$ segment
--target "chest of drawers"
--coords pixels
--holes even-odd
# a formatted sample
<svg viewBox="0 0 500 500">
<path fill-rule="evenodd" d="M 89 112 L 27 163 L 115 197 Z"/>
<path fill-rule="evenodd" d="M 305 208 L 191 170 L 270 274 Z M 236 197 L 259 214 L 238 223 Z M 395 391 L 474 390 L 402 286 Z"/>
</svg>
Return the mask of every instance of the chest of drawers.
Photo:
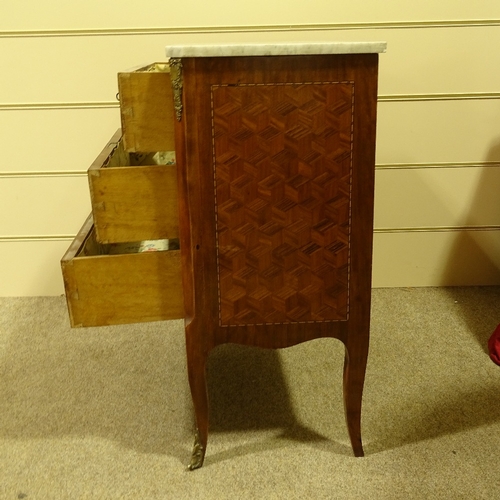
<svg viewBox="0 0 500 500">
<path fill-rule="evenodd" d="M 164 82 L 158 85 L 163 97 L 156 99 L 143 87 L 127 105 L 134 75 L 128 75 L 120 87 L 126 163 L 130 161 L 132 151 L 163 150 L 175 144 L 175 170 L 166 165 L 152 168 L 159 180 L 145 182 L 166 190 L 135 219 L 147 230 L 141 236 L 166 238 L 174 247 L 178 238 L 180 250 L 159 251 L 158 269 L 145 268 L 141 275 L 153 276 L 159 296 L 168 297 L 169 309 L 162 318 L 184 317 L 189 378 L 196 418 L 197 433 L 190 469 L 202 466 L 208 438 L 208 401 L 205 370 L 210 351 L 220 344 L 233 343 L 270 348 L 283 348 L 320 337 L 334 337 L 345 344 L 344 397 L 346 420 L 355 456 L 363 456 L 360 425 L 362 396 L 369 340 L 378 53 L 385 50 L 385 43 L 336 44 L 167 47 L 170 72 L 154 66 L 135 74 L 163 73 Z M 110 199 L 112 188 L 93 187 L 94 218 L 107 207 L 120 205 L 120 196 Z M 128 229 L 135 217 L 123 215 L 102 225 L 112 231 L 122 224 Z M 100 241 L 127 240 L 116 232 L 111 236 L 101 236 Z M 166 223 L 167 229 L 151 228 L 150 222 Z M 100 176 L 91 170 L 91 189 Z M 64 266 L 73 266 L 73 259 L 66 259 Z M 151 142 L 160 128 L 159 140 Z"/>
</svg>

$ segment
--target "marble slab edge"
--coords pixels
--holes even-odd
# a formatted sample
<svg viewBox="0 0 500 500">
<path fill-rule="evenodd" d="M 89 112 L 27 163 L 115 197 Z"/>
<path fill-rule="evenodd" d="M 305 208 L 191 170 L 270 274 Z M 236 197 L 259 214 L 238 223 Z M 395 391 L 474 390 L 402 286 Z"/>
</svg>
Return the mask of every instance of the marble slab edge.
<svg viewBox="0 0 500 500">
<path fill-rule="evenodd" d="M 316 55 L 339 54 L 380 53 L 386 52 L 387 42 L 330 42 L 328 43 L 305 43 L 253 44 L 232 44 L 202 45 L 170 45 L 166 47 L 166 56 L 171 58 L 194 57 L 262 56 L 295 55 Z"/>
</svg>

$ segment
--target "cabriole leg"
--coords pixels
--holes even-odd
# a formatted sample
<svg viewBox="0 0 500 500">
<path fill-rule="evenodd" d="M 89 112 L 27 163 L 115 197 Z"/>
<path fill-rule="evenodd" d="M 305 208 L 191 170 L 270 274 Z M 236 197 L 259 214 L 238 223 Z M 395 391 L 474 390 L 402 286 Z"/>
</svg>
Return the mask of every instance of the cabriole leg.
<svg viewBox="0 0 500 500">
<path fill-rule="evenodd" d="M 367 346 L 358 345 L 355 348 L 346 346 L 344 367 L 343 384 L 344 407 L 347 427 L 354 454 L 357 457 L 364 457 L 361 435 L 361 416 L 362 396 L 367 360 L 368 351 Z"/>
</svg>

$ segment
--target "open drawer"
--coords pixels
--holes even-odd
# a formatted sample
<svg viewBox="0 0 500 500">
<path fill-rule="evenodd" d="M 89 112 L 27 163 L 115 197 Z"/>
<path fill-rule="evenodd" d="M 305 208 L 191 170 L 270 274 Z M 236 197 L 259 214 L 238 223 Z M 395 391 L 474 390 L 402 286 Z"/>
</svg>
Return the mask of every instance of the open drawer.
<svg viewBox="0 0 500 500">
<path fill-rule="evenodd" d="M 89 185 L 97 240 L 102 243 L 112 243 L 159 239 L 173 239 L 178 237 L 178 198 L 175 156 L 173 151 L 140 154 L 125 152 L 119 129 L 88 170 Z"/>
<path fill-rule="evenodd" d="M 181 274 L 180 253 L 177 240 L 162 240 L 116 245 L 102 245 L 96 241 L 93 226 L 92 216 L 90 216 L 62 259 L 61 264 L 71 324 L 73 327 L 88 326 L 99 326 L 184 318 L 184 313 Z"/>
<path fill-rule="evenodd" d="M 168 63 L 155 63 L 118 73 L 118 82 L 122 127 L 126 151 L 133 152 L 166 151 L 174 150 L 174 101 L 170 75 L 170 69 Z"/>
</svg>

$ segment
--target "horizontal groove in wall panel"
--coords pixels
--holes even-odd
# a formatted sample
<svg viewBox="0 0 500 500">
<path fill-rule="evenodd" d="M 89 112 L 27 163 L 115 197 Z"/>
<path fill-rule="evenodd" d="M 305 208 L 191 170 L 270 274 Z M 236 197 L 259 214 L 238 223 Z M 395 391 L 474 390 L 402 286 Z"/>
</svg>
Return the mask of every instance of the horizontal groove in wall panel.
<svg viewBox="0 0 500 500">
<path fill-rule="evenodd" d="M 177 29 L 188 26 L 192 29 L 238 29 L 275 26 L 285 29 L 290 26 L 334 26 L 347 23 L 351 25 L 376 24 L 403 26 L 409 23 L 416 25 L 484 22 L 500 18 L 500 12 L 495 0 L 484 0 L 479 3 L 446 1 L 437 3 L 423 2 L 416 3 L 409 0 L 389 1 L 380 3 L 360 2 L 345 3 L 333 9 L 329 0 L 314 0 L 306 4 L 290 3 L 285 6 L 280 2 L 270 2 L 266 0 L 255 0 L 236 9 L 230 0 L 219 0 L 215 3 L 201 3 L 196 0 L 186 0 L 175 9 L 171 3 L 160 0 L 147 0 L 140 3 L 126 2 L 101 2 L 69 3 L 62 0 L 54 0 L 49 4 L 38 4 L 28 0 L 19 0 L 13 4 L 6 4 L 3 10 L 3 17 L 0 27 L 3 31 L 17 31 L 24 30 L 48 32 L 74 30 L 89 32 L 104 30 Z M 172 28 L 156 28 L 159 21 Z M 40 31 L 39 26 L 47 27 Z"/>
<path fill-rule="evenodd" d="M 89 192 L 87 179 L 82 177 L 66 178 L 57 178 L 16 178 L 0 180 L 0 212 L 2 216 L 0 220 L 0 235 L 6 236 L 27 235 L 45 235 L 76 234 L 91 209 Z"/>
<path fill-rule="evenodd" d="M 378 107 L 377 146 L 377 164 L 397 164 L 441 162 L 500 162 L 500 101 L 454 101 L 430 102 L 380 103 Z"/>
<path fill-rule="evenodd" d="M 437 226 L 405 227 L 394 227 L 390 228 L 384 227 L 378 227 L 374 228 L 374 233 L 379 234 L 391 234 L 424 232 L 428 233 L 447 232 L 493 231 L 500 231 L 500 225 L 491 225 L 489 226 Z M 64 241 L 70 242 L 75 238 L 76 234 L 60 234 L 48 235 L 18 235 L 14 236 L 8 235 L 0 235 L 0 243 L 21 242 Z"/>
<path fill-rule="evenodd" d="M 4 235 L 0 235 L 0 243 L 26 242 L 44 242 L 65 241 L 69 243 L 74 240 L 76 234 L 68 235 L 20 235 L 14 236 Z"/>
<path fill-rule="evenodd" d="M 484 162 L 437 162 L 415 163 L 382 163 L 376 164 L 375 169 L 378 170 L 408 170 L 429 169 L 427 168 L 436 169 L 441 168 L 445 169 L 466 168 L 500 168 L 500 161 L 486 161 Z"/>
<path fill-rule="evenodd" d="M 500 99 L 500 92 L 472 92 L 470 93 L 451 93 L 445 94 L 441 93 L 429 94 L 408 94 L 378 95 L 378 102 L 397 102 L 420 101 L 446 101 L 467 100 Z"/>
<path fill-rule="evenodd" d="M 373 271 L 373 287 L 380 287 L 462 286 L 500 285 L 500 231 L 488 231 L 484 232 L 449 232 L 390 234 L 374 234 Z"/>
<path fill-rule="evenodd" d="M 405 170 L 377 170 L 375 189 L 375 227 L 409 228 L 416 227 L 491 226 L 500 225 L 500 168 L 481 168 L 476 167 L 447 169 L 436 168 Z"/>
<path fill-rule="evenodd" d="M 41 110 L 72 109 L 93 109 L 116 108 L 121 107 L 118 100 L 115 102 L 52 102 L 39 103 L 35 102 L 29 103 L 0 103 L 0 111 L 37 111 Z M 462 100 L 473 100 L 500 99 L 500 92 L 496 93 L 480 93 L 458 94 L 432 94 L 386 95 L 378 95 L 378 102 L 398 102 L 421 101 L 439 101 Z"/>
<path fill-rule="evenodd" d="M 89 167 L 120 125 L 119 109 L 81 109 L 79 110 L 45 110 L 29 113 L 22 111 L 13 111 L 0 113 L 0 137 L 7 138 L 2 144 L 2 159 L 0 170 L 11 173 L 18 171 L 23 172 L 75 171 L 79 173 Z"/>
<path fill-rule="evenodd" d="M 407 227 L 403 226 L 395 227 L 374 227 L 374 233 L 381 234 L 411 233 L 419 233 L 423 232 L 427 233 L 448 232 L 452 232 L 493 231 L 500 231 L 500 224 L 495 225 L 471 225 L 457 226 L 459 225 L 451 226 L 413 226 Z"/>
<path fill-rule="evenodd" d="M 39 177 L 45 178 L 48 177 L 87 177 L 87 170 L 81 171 L 33 171 L 31 172 L 27 171 L 21 172 L 23 171 L 1 172 L 0 170 L 0 179 L 5 178 L 25 178 L 32 177 L 30 178 Z"/>
<path fill-rule="evenodd" d="M 20 103 L 28 106 L 33 103 L 113 103 L 117 90 L 116 76 L 118 72 L 138 65 L 165 60 L 164 46 L 168 44 L 187 43 L 244 43 L 253 42 L 276 43 L 280 42 L 371 41 L 384 40 L 388 42 L 388 52 L 380 55 L 379 93 L 382 100 L 429 99 L 461 99 L 498 98 L 500 91 L 500 53 L 491 50 L 491 46 L 500 46 L 500 30 L 495 27 L 447 28 L 396 30 L 392 29 L 335 31 L 240 33 L 132 36 L 126 35 L 114 37 L 98 36 L 90 38 L 17 38 L 1 40 L 3 49 L 0 53 L 0 65 L 7 77 L 0 79 L 0 94 L 4 105 Z"/>
<path fill-rule="evenodd" d="M 31 111 L 50 110 L 61 109 L 65 110 L 70 109 L 92 109 L 115 108 L 119 108 L 119 102 L 90 102 L 42 102 L 20 103 L 0 103 L 0 111 Z"/>
<path fill-rule="evenodd" d="M 64 288 L 60 265 L 60 261 L 70 243 L 66 241 L 33 241 L 31 242 L 13 242 L 0 244 L 0 290 L 0 296 L 4 297 L 11 296 L 29 296 L 60 295 L 64 293 Z"/>
</svg>

